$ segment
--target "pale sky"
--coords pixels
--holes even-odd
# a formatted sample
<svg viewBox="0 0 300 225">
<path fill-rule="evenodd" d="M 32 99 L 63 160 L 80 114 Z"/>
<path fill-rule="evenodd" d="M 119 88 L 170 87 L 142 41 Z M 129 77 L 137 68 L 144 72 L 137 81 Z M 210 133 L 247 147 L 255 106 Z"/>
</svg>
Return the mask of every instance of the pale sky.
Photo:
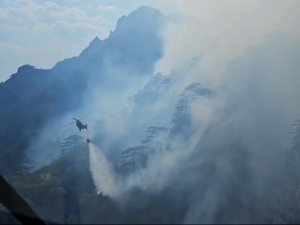
<svg viewBox="0 0 300 225">
<path fill-rule="evenodd" d="M 167 1 L 151 0 L 132 0 L 128 1 L 118 0 L 91 0 L 87 1 L 81 0 L 51 0 L 47 1 L 35 0 L 1 0 L 0 7 L 0 82 L 7 80 L 11 74 L 15 73 L 19 67 L 25 64 L 29 64 L 39 68 L 47 69 L 53 67 L 55 63 L 63 59 L 79 55 L 83 49 L 87 47 L 90 41 L 97 36 L 101 39 L 105 39 L 108 35 L 110 30 L 114 30 L 117 20 L 123 15 L 127 15 L 134 10 L 143 5 L 151 6 L 158 9 L 167 14 L 172 13 L 172 8 Z"/>
<path fill-rule="evenodd" d="M 210 63 L 212 68 L 218 68 L 239 55 L 250 46 L 255 46 L 266 35 L 273 32 L 284 32 L 300 40 L 300 0 L 160 0 L 50 0 L 46 1 L 38 0 L 0 0 L 0 82 L 7 80 L 11 74 L 15 73 L 20 66 L 28 64 L 45 69 L 52 68 L 57 62 L 80 54 L 96 36 L 103 40 L 108 36 L 110 30 L 114 30 L 118 18 L 129 13 L 143 5 L 151 6 L 159 10 L 166 15 L 179 12 L 195 19 L 196 23 L 186 24 L 182 27 L 168 28 L 164 36 L 166 44 L 164 51 L 164 59 L 156 66 L 159 71 L 168 71 L 179 66 L 198 52 L 204 51 L 211 55 L 209 60 L 215 63 Z"/>
</svg>

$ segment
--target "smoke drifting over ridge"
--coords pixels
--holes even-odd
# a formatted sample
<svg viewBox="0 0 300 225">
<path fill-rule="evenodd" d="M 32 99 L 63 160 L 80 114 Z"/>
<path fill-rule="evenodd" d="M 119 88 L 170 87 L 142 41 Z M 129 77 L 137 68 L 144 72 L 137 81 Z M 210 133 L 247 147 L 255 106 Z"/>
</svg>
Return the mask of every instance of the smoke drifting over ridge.
<svg viewBox="0 0 300 225">
<path fill-rule="evenodd" d="M 186 153 L 189 159 L 185 163 L 177 164 L 175 172 L 167 175 L 168 180 L 180 178 L 181 182 L 191 184 L 181 188 L 190 190 L 194 198 L 190 205 L 190 209 L 186 218 L 187 223 L 203 223 L 226 222 L 232 223 L 270 221 L 276 207 L 276 183 L 280 176 L 284 150 L 289 147 L 291 125 L 295 119 L 299 118 L 300 108 L 298 97 L 300 93 L 298 86 L 300 82 L 300 68 L 298 63 L 300 59 L 299 24 L 300 19 L 299 15 L 300 3 L 296 1 L 209 1 L 176 1 L 184 14 L 191 18 L 180 24 L 172 25 L 165 30 L 165 56 L 157 65 L 156 70 L 168 74 L 171 70 L 184 64 L 186 60 L 199 51 L 204 51 L 204 60 L 190 73 L 186 74 L 187 80 L 194 80 L 213 88 L 218 93 L 210 103 L 210 116 L 196 108 L 192 117 L 209 124 L 203 134 L 195 133 L 195 138 L 199 138 L 198 145 Z M 213 173 L 208 174 L 199 168 L 208 163 L 212 168 Z M 208 178 L 210 184 L 205 187 L 205 182 L 198 182 L 204 178 Z"/>
<path fill-rule="evenodd" d="M 225 71 L 224 78 L 213 99 L 203 100 L 199 103 L 192 106 L 192 120 L 195 131 L 191 137 L 184 142 L 180 139 L 171 140 L 173 147 L 171 152 L 158 152 L 151 158 L 146 168 L 128 177 L 119 192 L 120 195 L 126 195 L 126 190 L 137 187 L 145 191 L 158 192 L 171 187 L 180 193 L 187 193 L 191 199 L 185 222 L 190 223 L 207 223 L 228 222 L 232 223 L 251 222 L 270 222 L 276 209 L 277 182 L 280 177 L 284 156 L 284 150 L 289 147 L 291 124 L 300 114 L 300 110 L 297 98 L 300 94 L 297 85 L 300 81 L 300 69 L 297 63 L 300 58 L 299 41 L 294 41 L 283 36 L 275 36 L 267 40 L 258 46 L 245 51 L 242 55 L 228 65 Z M 114 197 L 113 192 L 110 197 Z"/>
<path fill-rule="evenodd" d="M 165 42 L 165 57 L 157 64 L 156 71 L 168 75 L 172 69 L 178 69 L 199 52 L 203 52 L 204 59 L 184 74 L 183 83 L 174 83 L 173 90 L 182 90 L 182 86 L 188 85 L 192 82 L 198 82 L 216 91 L 214 97 L 209 100 L 205 99 L 192 106 L 192 119 L 193 133 L 187 140 L 177 139 L 168 140 L 172 145 L 172 151 L 158 152 L 150 157 L 147 167 L 127 177 L 119 188 L 112 189 L 105 185 L 105 193 L 111 197 L 126 195 L 127 191 L 136 187 L 145 191 L 158 192 L 170 187 L 176 190 L 175 198 L 184 193 L 188 195 L 188 210 L 184 223 L 214 223 L 271 222 L 276 208 L 276 183 L 280 175 L 284 150 L 289 147 L 291 123 L 300 116 L 300 106 L 297 98 L 300 93 L 298 86 L 300 82 L 300 45 L 297 25 L 299 5 L 298 1 L 250 1 L 220 1 L 219 4 L 206 1 L 176 1 L 187 16 L 198 20 L 188 19 L 180 24 L 171 24 L 163 35 Z M 125 88 L 123 92 L 115 92 L 93 90 L 93 101 L 88 101 L 92 106 L 82 111 L 91 111 L 100 119 L 104 119 L 108 124 L 108 139 L 101 148 L 106 165 L 116 163 L 121 148 L 111 148 L 112 143 L 119 139 L 123 149 L 137 145 L 149 123 L 149 115 L 143 114 L 136 120 L 121 111 L 126 98 L 144 86 L 145 79 L 133 84 L 133 89 Z M 151 119 L 154 126 L 159 121 L 171 121 L 165 110 L 174 107 L 174 103 L 160 100 L 156 104 L 156 114 Z M 105 178 L 111 181 L 115 179 L 113 172 L 109 172 Z M 101 186 L 104 178 L 100 176 L 101 179 L 94 182 Z M 123 79 L 122 72 L 114 75 Z M 268 34 L 280 31 L 281 34 Z M 159 107 L 162 103 L 168 107 Z M 96 157 L 94 148 L 92 157 Z M 96 180 L 99 176 L 92 174 Z M 129 82 L 124 78 L 125 83 Z"/>
<path fill-rule="evenodd" d="M 180 24 L 172 24 L 164 31 L 165 43 L 165 57 L 156 65 L 156 70 L 167 74 L 173 69 L 180 68 L 186 61 L 194 56 L 198 52 L 205 51 L 206 55 L 204 64 L 205 68 L 213 72 L 213 76 L 220 76 L 226 64 L 238 56 L 249 47 L 257 45 L 267 35 L 273 32 L 282 32 L 294 38 L 300 38 L 299 19 L 300 3 L 296 0 L 279 1 L 281 0 L 253 1 L 247 0 L 243 1 L 233 0 L 228 1 L 220 0 L 215 1 L 203 0 L 174 0 L 168 4 L 177 4 L 177 10 L 185 16 L 186 20 Z"/>
</svg>

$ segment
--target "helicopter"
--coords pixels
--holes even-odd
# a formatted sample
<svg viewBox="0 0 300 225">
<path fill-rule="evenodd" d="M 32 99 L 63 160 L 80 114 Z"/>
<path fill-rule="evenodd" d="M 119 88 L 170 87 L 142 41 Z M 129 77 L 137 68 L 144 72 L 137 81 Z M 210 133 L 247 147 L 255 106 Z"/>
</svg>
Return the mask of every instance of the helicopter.
<svg viewBox="0 0 300 225">
<path fill-rule="evenodd" d="M 75 121 L 64 126 L 62 127 L 65 127 L 72 124 L 76 122 L 76 123 L 77 128 L 78 126 L 80 133 L 82 129 L 87 129 L 88 130 L 87 126 L 89 125 L 85 124 L 85 125 L 78 119 L 73 118 Z"/>
</svg>

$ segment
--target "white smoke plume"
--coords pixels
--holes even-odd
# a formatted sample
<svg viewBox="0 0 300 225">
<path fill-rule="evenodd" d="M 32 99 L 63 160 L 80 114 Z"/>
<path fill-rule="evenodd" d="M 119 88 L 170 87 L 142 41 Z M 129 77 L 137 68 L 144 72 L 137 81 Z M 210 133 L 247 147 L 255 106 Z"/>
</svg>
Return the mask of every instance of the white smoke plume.
<svg viewBox="0 0 300 225">
<path fill-rule="evenodd" d="M 157 65 L 156 70 L 167 74 L 173 69 L 180 67 L 198 52 L 205 51 L 205 68 L 214 73 L 210 75 L 214 77 L 221 75 L 225 65 L 232 60 L 237 57 L 245 50 L 251 46 L 255 46 L 261 42 L 263 37 L 273 32 L 283 32 L 289 35 L 293 38 L 300 38 L 299 14 L 300 10 L 300 3 L 296 0 L 289 0 L 285 1 L 277 0 L 268 0 L 264 1 L 256 0 L 253 1 L 249 0 L 242 1 L 236 0 L 219 0 L 215 1 L 203 0 L 178 0 L 176 1 L 171 1 L 170 4 L 176 4 L 179 12 L 186 16 L 186 21 L 179 24 L 172 24 L 167 27 L 164 33 L 165 43 L 165 57 Z"/>
<path fill-rule="evenodd" d="M 209 104 L 203 103 L 194 107 L 192 116 L 194 125 L 202 124 L 188 142 L 174 144 L 175 148 L 172 152 L 159 153 L 151 158 L 147 168 L 129 178 L 128 182 L 129 186 L 138 186 L 145 190 L 162 190 L 168 186 L 176 184 L 177 189 L 190 190 L 193 197 L 185 222 L 190 223 L 208 223 L 221 222 L 240 223 L 244 221 L 260 221 L 259 216 L 272 217 L 276 209 L 277 183 L 284 159 L 284 152 L 289 146 L 291 125 L 300 115 L 300 107 L 298 99 L 300 92 L 298 86 L 300 82 L 300 40 L 299 17 L 300 3 L 296 1 L 177 1 L 182 12 L 189 17 L 184 22 L 167 26 L 164 36 L 165 40 L 165 57 L 157 64 L 156 71 L 167 75 L 174 69 L 181 68 L 188 60 L 199 52 L 204 52 L 204 60 L 190 72 L 185 74 L 187 80 L 201 83 L 212 88 L 217 93 Z M 215 166 L 215 171 L 210 178 L 210 186 L 204 190 L 202 181 L 206 172 L 198 169 L 207 162 Z M 239 207 L 239 212 L 225 211 L 229 207 Z M 252 216 L 249 209 L 254 207 L 256 211 Z M 230 200 L 231 195 L 235 200 Z M 251 219 L 255 213 L 255 218 Z"/>
</svg>

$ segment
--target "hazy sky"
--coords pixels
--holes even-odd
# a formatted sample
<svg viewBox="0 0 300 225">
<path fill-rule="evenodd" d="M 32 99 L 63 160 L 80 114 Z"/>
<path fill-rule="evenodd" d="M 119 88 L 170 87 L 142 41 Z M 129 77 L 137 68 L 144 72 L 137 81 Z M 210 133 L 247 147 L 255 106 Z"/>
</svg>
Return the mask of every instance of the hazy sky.
<svg viewBox="0 0 300 225">
<path fill-rule="evenodd" d="M 104 40 L 108 35 L 110 30 L 114 30 L 117 20 L 123 15 L 127 15 L 134 10 L 143 5 L 151 6 L 166 14 L 180 12 L 195 19 L 195 23 L 171 29 L 166 29 L 165 59 L 157 65 L 157 70 L 168 73 L 171 69 L 179 67 L 198 52 L 215 49 L 215 54 L 211 53 L 211 57 L 206 64 L 210 64 L 212 68 L 218 68 L 237 56 L 250 46 L 257 44 L 267 33 L 280 31 L 300 38 L 300 22 L 299 24 L 300 4 L 299 0 L 245 0 L 241 1 L 237 0 L 132 0 L 125 1 L 121 0 L 51 0 L 47 1 L 35 0 L 0 0 L 0 82 L 4 81 L 22 65 L 28 64 L 41 68 L 51 68 L 59 61 L 69 57 L 77 56 L 89 43 L 96 36 Z"/>
<path fill-rule="evenodd" d="M 26 64 L 30 64 L 39 68 L 50 68 L 54 66 L 56 62 L 66 58 L 78 55 L 83 49 L 87 47 L 90 41 L 97 35 L 100 39 L 105 39 L 108 35 L 110 30 L 114 30 L 117 20 L 123 15 L 127 15 L 134 10 L 143 5 L 148 5 L 162 10 L 167 13 L 172 12 L 172 7 L 165 2 L 154 0 L 132 0 L 128 1 L 106 0 L 91 0 L 87 1 L 79 0 L 51 0 L 47 1 L 27 0 L 1 0 L 0 5 L 0 25 L 1 29 L 0 36 L 0 82 L 5 81 L 11 74 L 15 73 L 20 66 Z"/>
</svg>

